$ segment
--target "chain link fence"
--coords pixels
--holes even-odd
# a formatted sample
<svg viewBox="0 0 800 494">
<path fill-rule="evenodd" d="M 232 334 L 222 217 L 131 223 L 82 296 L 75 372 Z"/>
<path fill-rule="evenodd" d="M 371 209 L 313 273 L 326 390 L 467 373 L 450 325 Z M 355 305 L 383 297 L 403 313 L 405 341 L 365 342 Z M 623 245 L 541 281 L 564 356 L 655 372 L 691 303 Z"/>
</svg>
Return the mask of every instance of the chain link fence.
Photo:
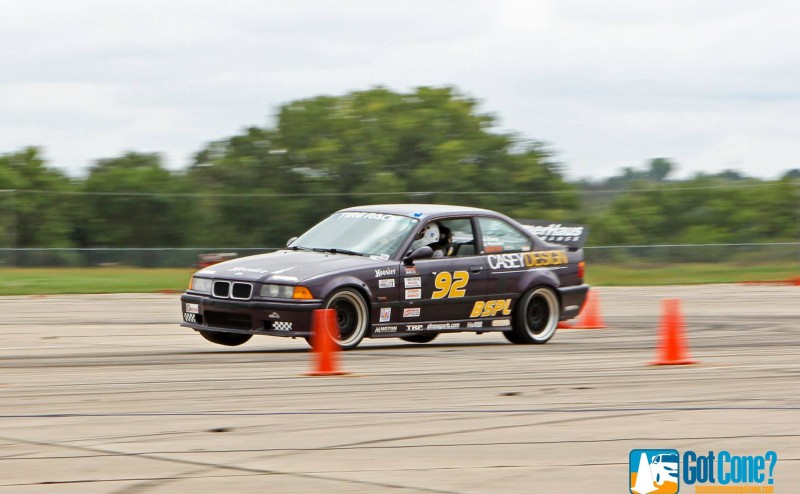
<svg viewBox="0 0 800 494">
<path fill-rule="evenodd" d="M 153 268 L 174 268 L 197 267 L 201 264 L 201 256 L 212 253 L 223 253 L 236 257 L 273 252 L 282 248 L 276 246 L 260 248 L 84 248 L 0 248 L 0 267 L 100 267 L 115 266 Z M 724 262 L 741 263 L 749 265 L 763 263 L 800 262 L 800 242 L 776 243 L 702 244 L 664 245 L 594 246 L 584 248 L 587 263 L 646 267 L 663 266 L 679 263 L 705 263 Z"/>
</svg>

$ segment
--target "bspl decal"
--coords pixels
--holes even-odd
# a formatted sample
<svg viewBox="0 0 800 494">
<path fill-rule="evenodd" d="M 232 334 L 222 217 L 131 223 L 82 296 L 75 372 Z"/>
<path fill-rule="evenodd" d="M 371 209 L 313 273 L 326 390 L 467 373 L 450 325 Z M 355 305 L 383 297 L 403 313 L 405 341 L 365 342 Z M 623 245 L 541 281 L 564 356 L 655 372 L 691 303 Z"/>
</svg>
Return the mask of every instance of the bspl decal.
<svg viewBox="0 0 800 494">
<path fill-rule="evenodd" d="M 511 299 L 498 299 L 500 300 L 476 301 L 470 315 L 471 318 L 480 317 L 494 317 L 500 314 L 507 316 L 511 314 Z"/>
</svg>

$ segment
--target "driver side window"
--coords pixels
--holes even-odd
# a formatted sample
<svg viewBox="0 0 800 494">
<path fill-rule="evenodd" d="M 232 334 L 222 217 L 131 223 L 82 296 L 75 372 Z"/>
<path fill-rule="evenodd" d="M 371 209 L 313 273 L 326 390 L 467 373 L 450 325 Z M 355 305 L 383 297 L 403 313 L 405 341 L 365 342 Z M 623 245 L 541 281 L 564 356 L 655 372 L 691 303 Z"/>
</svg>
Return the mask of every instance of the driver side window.
<svg viewBox="0 0 800 494">
<path fill-rule="evenodd" d="M 447 248 L 445 254 L 448 257 L 463 257 L 475 255 L 475 240 L 471 220 L 467 218 L 440 220 L 443 230 L 448 234 L 449 238 Z"/>
<path fill-rule="evenodd" d="M 475 239 L 471 220 L 467 218 L 455 218 L 453 219 L 444 219 L 432 221 L 425 225 L 411 247 L 416 248 L 426 245 L 431 247 L 434 251 L 433 258 L 454 257 L 462 257 L 476 255 L 475 246 Z"/>
</svg>

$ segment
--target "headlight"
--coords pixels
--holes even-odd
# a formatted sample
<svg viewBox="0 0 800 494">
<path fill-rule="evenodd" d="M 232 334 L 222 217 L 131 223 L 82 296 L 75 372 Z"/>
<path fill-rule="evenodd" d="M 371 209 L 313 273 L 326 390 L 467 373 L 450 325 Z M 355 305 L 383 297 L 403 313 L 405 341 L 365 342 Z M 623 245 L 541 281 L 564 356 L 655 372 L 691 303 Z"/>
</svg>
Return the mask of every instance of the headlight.
<svg viewBox="0 0 800 494">
<path fill-rule="evenodd" d="M 213 281 L 214 280 L 206 278 L 192 277 L 191 290 L 200 292 L 209 293 L 211 292 Z"/>
<path fill-rule="evenodd" d="M 261 286 L 260 295 L 261 297 L 272 298 L 282 298 L 305 299 L 313 299 L 313 297 L 310 290 L 303 286 L 282 285 L 272 284 L 265 284 Z"/>
<path fill-rule="evenodd" d="M 269 284 L 265 284 L 261 286 L 260 295 L 261 297 L 276 298 L 292 298 L 294 291 L 295 286 L 285 285 Z"/>
</svg>

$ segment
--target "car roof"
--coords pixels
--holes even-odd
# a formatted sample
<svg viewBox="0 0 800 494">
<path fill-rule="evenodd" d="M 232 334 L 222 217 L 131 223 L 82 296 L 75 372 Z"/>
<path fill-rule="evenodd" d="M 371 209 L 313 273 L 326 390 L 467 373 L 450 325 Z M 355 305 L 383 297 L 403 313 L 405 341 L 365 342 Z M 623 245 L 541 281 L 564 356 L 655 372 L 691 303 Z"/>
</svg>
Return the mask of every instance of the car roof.
<svg viewBox="0 0 800 494">
<path fill-rule="evenodd" d="M 462 214 L 469 215 L 480 214 L 499 215 L 496 212 L 484 209 L 462 206 L 431 204 L 383 204 L 381 205 L 368 205 L 352 207 L 340 210 L 340 212 L 366 212 L 392 214 L 412 217 L 416 218 L 435 215 L 455 215 Z"/>
</svg>

